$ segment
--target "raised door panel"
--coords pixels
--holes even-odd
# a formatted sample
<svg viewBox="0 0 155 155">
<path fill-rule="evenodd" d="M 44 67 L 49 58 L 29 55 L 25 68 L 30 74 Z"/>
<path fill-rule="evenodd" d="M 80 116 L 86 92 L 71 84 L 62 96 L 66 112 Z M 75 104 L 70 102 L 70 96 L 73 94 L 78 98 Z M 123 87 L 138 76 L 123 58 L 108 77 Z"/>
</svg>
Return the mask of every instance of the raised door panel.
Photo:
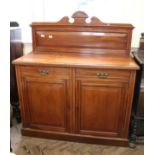
<svg viewBox="0 0 155 155">
<path fill-rule="evenodd" d="M 69 106 L 69 101 L 68 96 L 69 96 L 68 92 L 69 82 L 68 80 L 56 79 L 42 78 L 38 78 L 29 76 L 25 76 L 23 79 L 24 89 L 24 101 L 25 115 L 26 117 L 24 122 L 27 127 L 39 129 L 50 130 L 54 131 L 67 132 L 69 129 L 69 114 L 68 110 Z"/>
<path fill-rule="evenodd" d="M 77 114 L 77 119 L 78 125 L 77 127 L 80 134 L 92 135 L 97 136 L 119 137 L 121 137 L 123 126 L 125 122 L 124 123 L 125 113 L 125 103 L 127 91 L 127 83 L 111 81 L 106 80 L 105 82 L 99 81 L 88 81 L 80 80 L 78 81 L 77 82 L 77 90 L 79 95 L 77 95 L 77 103 L 76 103 L 78 111 Z"/>
</svg>

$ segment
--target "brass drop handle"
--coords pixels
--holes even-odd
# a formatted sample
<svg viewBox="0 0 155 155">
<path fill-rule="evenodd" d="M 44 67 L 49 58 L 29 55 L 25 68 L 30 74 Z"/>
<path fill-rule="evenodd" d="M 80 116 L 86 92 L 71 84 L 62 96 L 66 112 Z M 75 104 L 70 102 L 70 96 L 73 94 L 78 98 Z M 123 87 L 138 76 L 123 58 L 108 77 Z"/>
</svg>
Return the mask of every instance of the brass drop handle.
<svg viewBox="0 0 155 155">
<path fill-rule="evenodd" d="M 44 76 L 47 76 L 49 72 L 50 71 L 43 69 L 45 70 L 39 70 L 39 73 Z"/>
<path fill-rule="evenodd" d="M 100 78 L 107 78 L 107 77 L 109 74 L 105 72 L 97 72 L 96 75 Z"/>
</svg>

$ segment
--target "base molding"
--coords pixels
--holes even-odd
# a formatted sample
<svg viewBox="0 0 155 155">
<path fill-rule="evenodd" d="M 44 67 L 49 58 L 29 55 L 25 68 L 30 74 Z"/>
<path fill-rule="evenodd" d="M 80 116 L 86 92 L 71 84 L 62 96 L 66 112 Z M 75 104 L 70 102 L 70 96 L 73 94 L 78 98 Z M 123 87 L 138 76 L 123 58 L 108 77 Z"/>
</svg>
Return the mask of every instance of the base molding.
<svg viewBox="0 0 155 155">
<path fill-rule="evenodd" d="M 128 139 L 123 138 L 111 137 L 113 138 L 105 137 L 101 137 L 85 135 L 76 134 L 68 133 L 64 133 L 49 131 L 42 130 L 29 128 L 22 128 L 22 135 L 25 136 L 35 137 L 44 138 L 50 138 L 60 140 L 64 140 L 77 142 L 81 142 L 95 144 L 113 145 L 116 146 L 128 146 Z"/>
</svg>

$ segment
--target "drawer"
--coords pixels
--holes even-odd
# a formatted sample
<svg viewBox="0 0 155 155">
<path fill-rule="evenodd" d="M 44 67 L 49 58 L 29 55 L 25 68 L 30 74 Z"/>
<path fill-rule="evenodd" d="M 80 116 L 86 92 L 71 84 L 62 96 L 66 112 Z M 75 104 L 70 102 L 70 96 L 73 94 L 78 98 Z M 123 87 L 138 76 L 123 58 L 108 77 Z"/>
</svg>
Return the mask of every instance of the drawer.
<svg viewBox="0 0 155 155">
<path fill-rule="evenodd" d="M 47 66 L 21 66 L 20 68 L 20 72 L 24 75 L 37 76 L 48 77 L 52 77 L 59 76 L 64 78 L 65 77 L 69 77 L 69 69 L 67 68 L 51 67 Z"/>
<path fill-rule="evenodd" d="M 130 75 L 130 71 L 121 70 L 105 69 L 76 69 L 76 78 L 84 78 L 82 77 L 90 78 L 105 79 L 126 79 L 128 80 Z"/>
</svg>

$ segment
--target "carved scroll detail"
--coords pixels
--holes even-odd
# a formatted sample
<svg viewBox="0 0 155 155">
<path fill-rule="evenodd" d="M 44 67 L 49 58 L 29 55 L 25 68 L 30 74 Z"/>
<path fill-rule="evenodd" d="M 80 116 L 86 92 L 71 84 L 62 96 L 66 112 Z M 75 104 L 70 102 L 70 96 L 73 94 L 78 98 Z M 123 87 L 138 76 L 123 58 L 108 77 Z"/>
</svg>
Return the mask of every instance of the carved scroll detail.
<svg viewBox="0 0 155 155">
<path fill-rule="evenodd" d="M 74 19 L 74 22 L 72 23 L 69 22 L 69 17 L 66 16 L 62 18 L 59 22 L 59 23 L 64 24 L 69 24 L 80 25 L 78 24 L 83 25 L 105 25 L 107 24 L 102 22 L 96 17 L 92 17 L 90 23 L 87 23 L 86 20 L 89 16 L 84 12 L 82 11 L 78 11 L 72 14 L 74 15 L 70 16 Z"/>
<path fill-rule="evenodd" d="M 79 11 L 75 12 L 72 16 L 73 19 L 74 17 L 74 24 L 79 24 L 79 23 L 83 24 L 86 23 L 86 18 L 88 18 L 88 16 L 85 12 Z"/>
</svg>

